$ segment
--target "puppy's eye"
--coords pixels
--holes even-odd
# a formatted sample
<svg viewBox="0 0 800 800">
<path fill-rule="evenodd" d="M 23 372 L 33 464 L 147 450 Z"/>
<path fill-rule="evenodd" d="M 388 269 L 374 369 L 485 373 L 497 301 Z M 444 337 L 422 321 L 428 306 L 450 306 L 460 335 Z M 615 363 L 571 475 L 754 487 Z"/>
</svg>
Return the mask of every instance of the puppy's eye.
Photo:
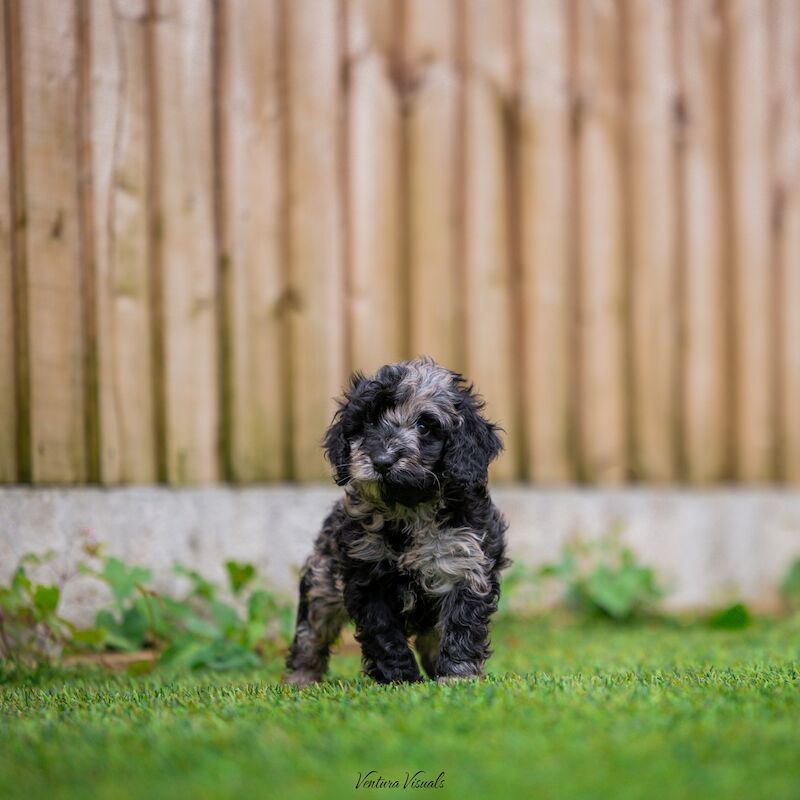
<svg viewBox="0 0 800 800">
<path fill-rule="evenodd" d="M 428 424 L 424 421 L 421 420 L 416 422 L 415 428 L 420 434 L 424 436 L 430 432 L 430 428 Z"/>
</svg>

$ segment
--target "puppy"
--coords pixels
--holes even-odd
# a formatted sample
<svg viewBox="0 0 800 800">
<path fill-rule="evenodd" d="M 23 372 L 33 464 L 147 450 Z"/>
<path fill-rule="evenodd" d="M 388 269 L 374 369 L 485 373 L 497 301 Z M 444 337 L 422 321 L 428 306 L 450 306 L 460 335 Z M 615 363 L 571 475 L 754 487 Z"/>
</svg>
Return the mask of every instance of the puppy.
<svg viewBox="0 0 800 800">
<path fill-rule="evenodd" d="M 407 638 L 413 635 L 422 666 L 429 677 L 444 680 L 481 676 L 490 651 L 488 626 L 499 597 L 499 573 L 507 564 L 504 554 L 506 522 L 491 501 L 487 487 L 487 467 L 502 449 L 496 426 L 480 415 L 484 404 L 460 375 L 444 368 L 428 357 L 382 367 L 372 378 L 354 374 L 325 437 L 324 446 L 344 495 L 329 513 L 301 574 L 296 630 L 287 660 L 287 682 L 301 686 L 320 680 L 327 670 L 330 648 L 348 617 L 354 621 L 365 673 L 381 683 L 420 681 L 422 677 Z"/>
</svg>

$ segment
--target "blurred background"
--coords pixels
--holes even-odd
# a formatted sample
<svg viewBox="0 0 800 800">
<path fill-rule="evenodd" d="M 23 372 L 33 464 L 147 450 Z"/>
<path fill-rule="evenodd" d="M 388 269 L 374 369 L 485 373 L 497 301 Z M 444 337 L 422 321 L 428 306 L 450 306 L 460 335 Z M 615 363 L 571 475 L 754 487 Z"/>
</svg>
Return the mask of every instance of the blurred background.
<svg viewBox="0 0 800 800">
<path fill-rule="evenodd" d="M 0 124 L 0 481 L 39 484 L 190 484 L 327 479 L 319 443 L 347 374 L 425 352 L 473 379 L 506 432 L 507 451 L 493 473 L 501 481 L 620 483 L 799 482 L 800 469 L 800 3 L 785 0 L 3 0 Z"/>
</svg>

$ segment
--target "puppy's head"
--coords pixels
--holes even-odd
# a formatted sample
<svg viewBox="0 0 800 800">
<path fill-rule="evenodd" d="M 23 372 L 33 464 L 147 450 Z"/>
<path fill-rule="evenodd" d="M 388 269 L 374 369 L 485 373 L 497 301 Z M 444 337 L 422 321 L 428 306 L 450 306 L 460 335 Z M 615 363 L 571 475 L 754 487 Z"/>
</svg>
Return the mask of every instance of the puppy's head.
<svg viewBox="0 0 800 800">
<path fill-rule="evenodd" d="M 327 455 L 334 468 L 337 484 L 353 484 L 364 497 L 374 501 L 411 507 L 432 499 L 446 489 L 458 488 L 467 491 L 487 484 L 487 467 L 502 448 L 496 427 L 481 415 L 482 402 L 460 375 L 445 369 L 428 357 L 382 367 L 372 378 L 357 373 L 353 376 L 323 441 Z"/>
</svg>

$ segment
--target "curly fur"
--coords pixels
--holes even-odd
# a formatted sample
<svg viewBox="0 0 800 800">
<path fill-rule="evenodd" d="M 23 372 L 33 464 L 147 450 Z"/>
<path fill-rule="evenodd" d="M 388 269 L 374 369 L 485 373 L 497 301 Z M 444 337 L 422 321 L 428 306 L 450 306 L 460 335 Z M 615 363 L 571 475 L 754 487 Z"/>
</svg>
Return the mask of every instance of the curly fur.
<svg viewBox="0 0 800 800">
<path fill-rule="evenodd" d="M 462 377 L 425 358 L 384 366 L 371 378 L 355 373 L 326 434 L 323 446 L 345 493 L 328 515 L 301 574 L 296 632 L 287 660 L 287 681 L 301 686 L 319 680 L 327 670 L 330 648 L 347 618 L 354 620 L 365 672 L 381 683 L 421 680 L 421 674 L 407 640 L 413 635 L 423 669 L 430 677 L 444 680 L 481 675 L 489 654 L 489 620 L 498 605 L 500 572 L 505 566 L 505 521 L 492 502 L 487 489 L 487 468 L 502 448 L 496 426 L 480 415 L 484 404 Z"/>
</svg>

